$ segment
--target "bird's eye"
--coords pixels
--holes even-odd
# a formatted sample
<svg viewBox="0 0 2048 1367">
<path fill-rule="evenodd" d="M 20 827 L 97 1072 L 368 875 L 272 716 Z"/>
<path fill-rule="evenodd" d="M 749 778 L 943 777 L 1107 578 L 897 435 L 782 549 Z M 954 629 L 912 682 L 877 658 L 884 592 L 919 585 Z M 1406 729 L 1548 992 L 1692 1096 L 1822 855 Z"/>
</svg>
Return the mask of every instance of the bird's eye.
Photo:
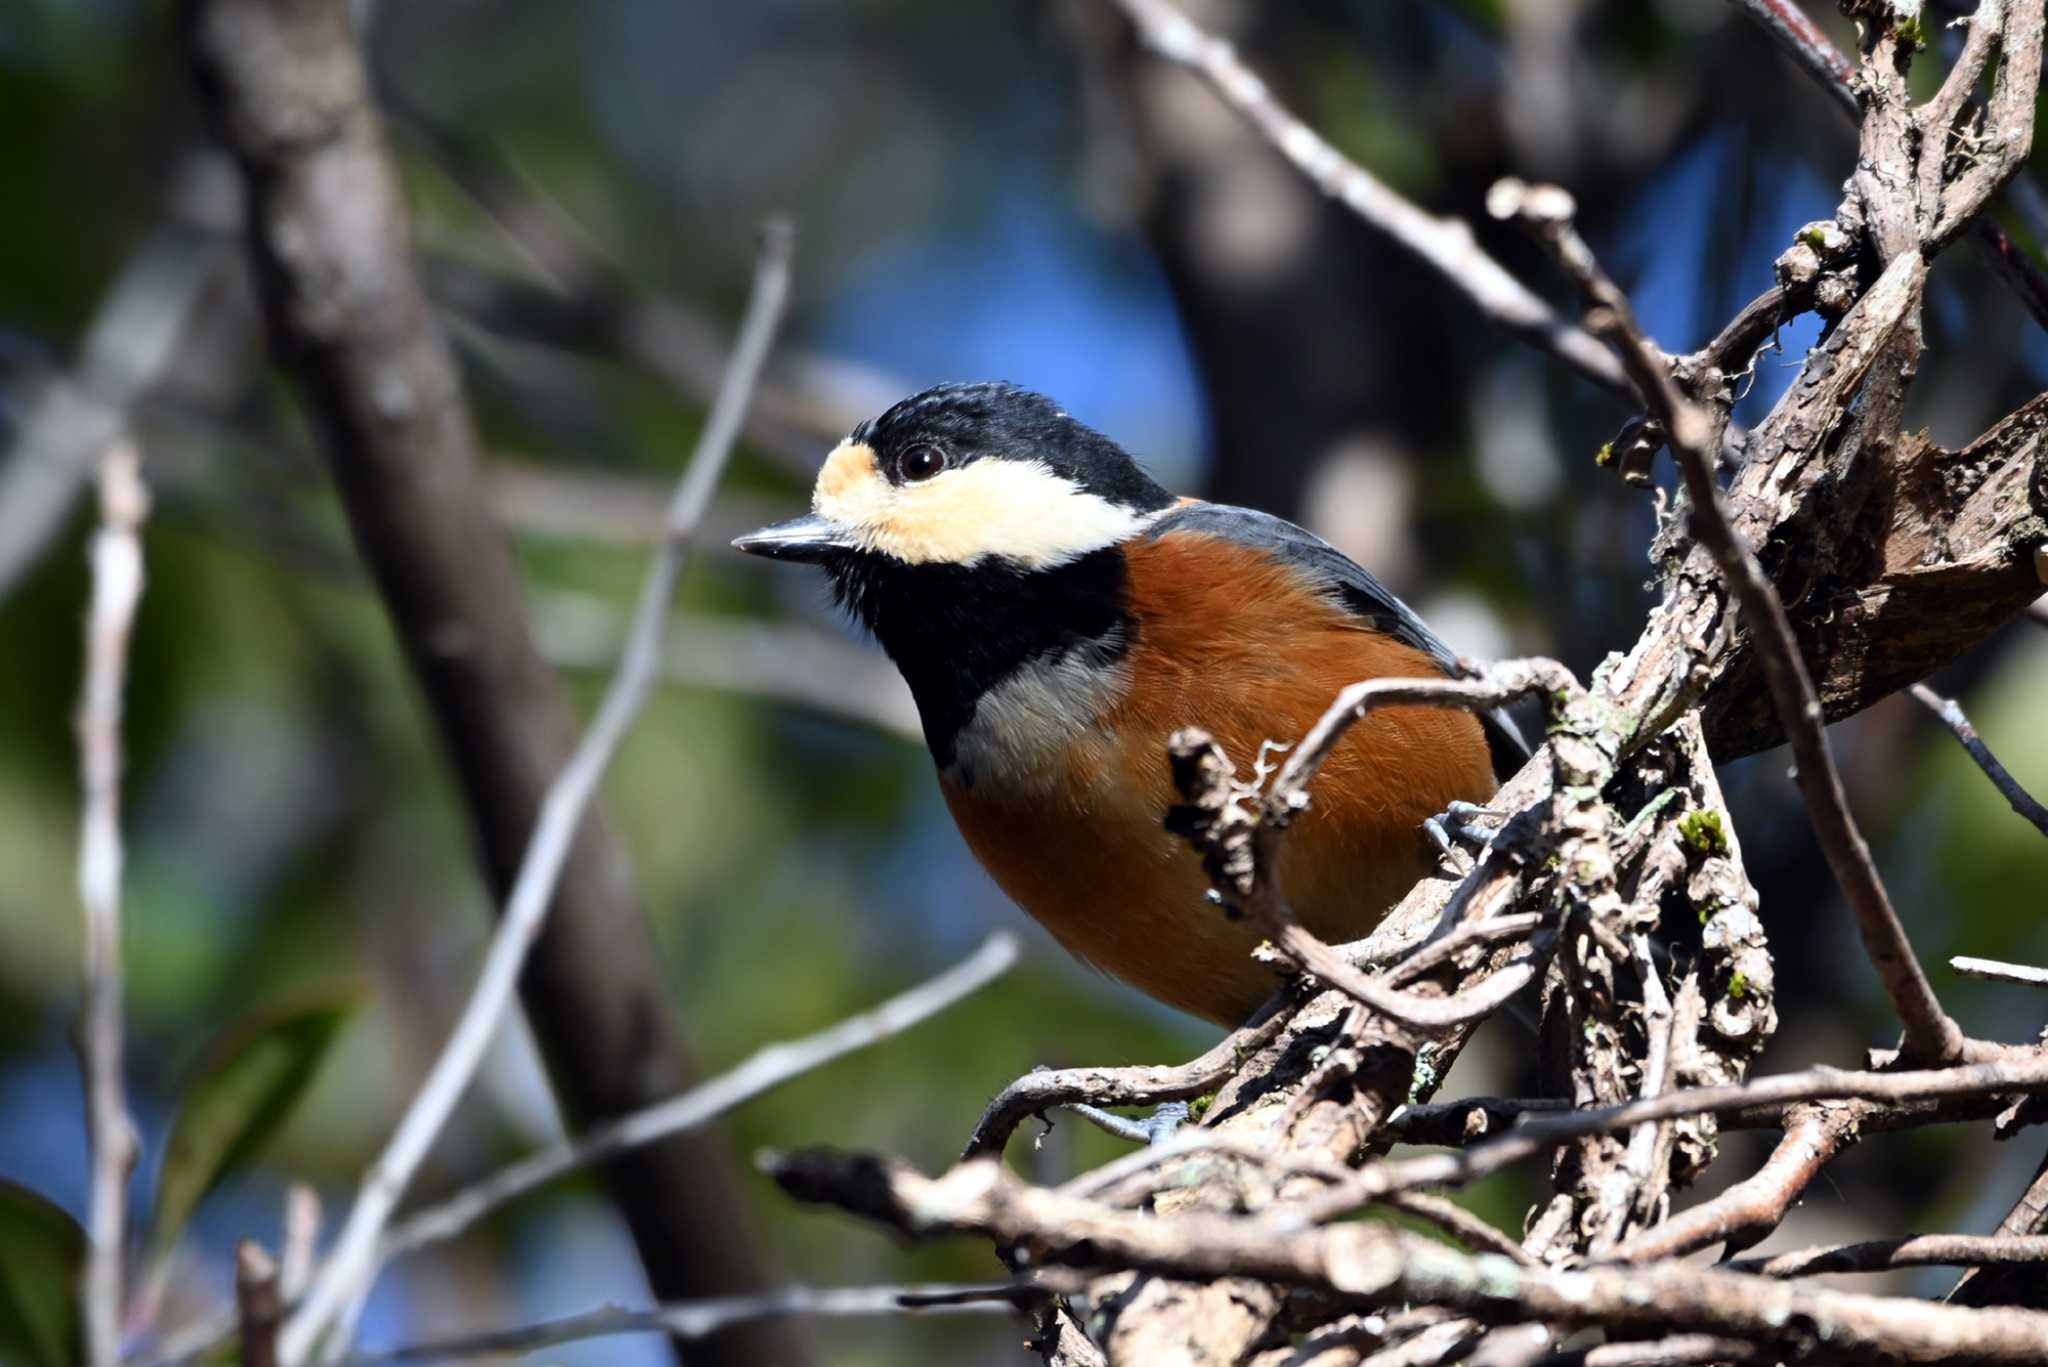
<svg viewBox="0 0 2048 1367">
<path fill-rule="evenodd" d="M 907 448 L 899 460 L 899 470 L 902 478 L 907 481 L 922 481 L 932 478 L 946 468 L 947 460 L 945 453 L 934 445 L 921 443 Z"/>
</svg>

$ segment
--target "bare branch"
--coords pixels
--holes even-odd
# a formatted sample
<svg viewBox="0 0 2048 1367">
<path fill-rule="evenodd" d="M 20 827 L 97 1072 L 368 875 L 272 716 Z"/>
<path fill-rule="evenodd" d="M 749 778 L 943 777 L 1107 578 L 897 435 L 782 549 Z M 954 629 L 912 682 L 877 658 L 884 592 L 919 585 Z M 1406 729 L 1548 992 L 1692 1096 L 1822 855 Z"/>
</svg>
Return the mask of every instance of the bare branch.
<svg viewBox="0 0 2048 1367">
<path fill-rule="evenodd" d="M 1980 0 L 1965 48 L 1941 93 L 1930 106 L 1925 134 L 1952 135 L 1949 125 L 1974 87 L 1994 42 L 2001 56 L 1994 86 L 1985 107 L 1982 132 L 1967 137 L 1967 163 L 1944 185 L 1937 169 L 1926 182 L 1929 196 L 1939 187 L 1938 204 L 1923 205 L 1930 247 L 1935 250 L 1962 230 L 2025 164 L 2031 148 L 2042 61 L 2044 0 Z M 1922 152 L 1923 162 L 1941 160 L 1939 153 Z M 1935 147 L 1945 151 L 1951 140 L 1944 135 Z"/>
<path fill-rule="evenodd" d="M 1852 83 L 1856 72 L 1853 64 L 1834 46 L 1805 13 L 1796 0 L 1730 0 L 1754 19 L 1795 62 L 1810 73 L 1852 120 L 1860 113 Z"/>
<path fill-rule="evenodd" d="M 1447 1199 L 1417 1192 L 1398 1192 L 1385 1197 L 1385 1205 L 1435 1225 L 1476 1252 L 1495 1253 L 1521 1265 L 1534 1266 L 1537 1261 L 1521 1244 L 1482 1219 Z"/>
<path fill-rule="evenodd" d="M 992 1154 L 999 1155 L 1018 1126 L 1029 1116 L 1082 1100 L 1098 1105 L 1138 1105 L 1197 1097 L 1220 1086 L 1238 1071 L 1245 1059 L 1280 1036 L 1293 1016 L 1285 996 L 1275 999 L 1249 1022 L 1187 1065 L 1120 1068 L 1084 1068 L 1034 1071 L 1011 1083 L 988 1104 L 968 1140 L 962 1161 Z"/>
<path fill-rule="evenodd" d="M 1254 792 L 1237 781 L 1228 758 L 1206 732 L 1191 728 L 1175 733 L 1168 745 L 1175 783 L 1187 805 L 1175 809 L 1171 822 L 1201 853 L 1219 895 L 1243 908 L 1282 952 L 1304 970 L 1387 1019 L 1424 1034 L 1443 1033 L 1491 1014 L 1540 972 L 1549 941 L 1541 936 L 1486 980 L 1447 996 L 1423 996 L 1365 976 L 1342 954 L 1299 923 L 1282 895 L 1277 874 L 1281 834 L 1312 801 L 1307 787 L 1351 726 L 1382 706 L 1428 704 L 1478 711 L 1494 709 L 1533 693 L 1574 695 L 1581 692 L 1567 670 L 1552 660 L 1502 661 L 1475 679 L 1376 678 L 1345 687 L 1290 753 L 1260 801 L 1256 820 L 1244 809 Z"/>
<path fill-rule="evenodd" d="M 1504 1135 L 1459 1152 L 1380 1162 L 1359 1171 L 1348 1186 L 1309 1206 L 1314 1218 L 1328 1218 L 1390 1192 L 1442 1185 L 1463 1185 L 1571 1139 L 1620 1131 L 1642 1123 L 1702 1114 L 1741 1111 L 1751 1107 L 1843 1100 L 1896 1103 L 1976 1096 L 2035 1094 L 2048 1089 L 2048 1051 L 2032 1050 L 1996 1060 L 1935 1069 L 1893 1072 L 1854 1072 L 1824 1067 L 1767 1077 L 1737 1085 L 1682 1089 L 1614 1106 L 1534 1113 Z"/>
<path fill-rule="evenodd" d="M 1525 219 L 1549 245 L 1590 302 L 1589 326 L 1612 345 L 1666 430 L 1693 506 L 1695 532 L 1713 556 L 1741 608 L 1795 760 L 1796 779 L 1828 862 L 1855 914 L 1865 946 L 1903 1023 L 1906 1053 L 1921 1061 L 1945 1061 L 1963 1057 L 1967 1040 L 1934 995 L 1852 814 L 1825 734 L 1822 710 L 1783 603 L 1748 546 L 1734 529 L 1715 472 L 1714 419 L 1679 389 L 1663 356 L 1643 334 L 1626 297 L 1600 267 L 1572 224 L 1574 205 L 1564 190 L 1502 181 L 1489 196 L 1489 207 L 1500 216 Z M 1909 251 L 1896 257 L 1886 274 L 1925 270 L 1918 253 Z"/>
<path fill-rule="evenodd" d="M 1033 1262 L 1125 1267 L 1196 1282 L 1227 1276 L 1317 1288 L 1366 1306 L 1421 1301 L 1494 1320 L 1522 1318 L 1567 1325 L 1599 1324 L 1612 1332 L 1703 1332 L 1774 1345 L 1811 1334 L 1834 1355 L 1869 1361 L 1936 1356 L 1950 1362 L 2033 1363 L 2048 1349 L 2048 1314 L 2017 1310 L 1964 1310 L 1909 1300 L 1820 1290 L 1672 1263 L 1622 1269 L 1594 1267 L 1569 1272 L 1518 1266 L 1494 1255 L 1467 1255 L 1428 1239 L 1364 1222 L 1305 1230 L 1282 1222 L 1193 1213 L 1169 1220 L 1114 1211 L 1095 1203 L 1025 1186 L 994 1162 L 968 1163 L 936 1180 L 874 1157 L 816 1150 L 764 1160 L 771 1175 L 796 1199 L 833 1204 L 912 1235 L 979 1233 L 1020 1248 Z"/>
<path fill-rule="evenodd" d="M 1955 956 L 1950 961 L 1951 968 L 1961 974 L 2020 985 L 2038 987 L 2048 987 L 2048 969 L 1966 956 Z"/>
<path fill-rule="evenodd" d="M 1469 226 L 1460 220 L 1434 217 L 1401 197 L 1286 110 L 1263 80 L 1243 64 L 1230 43 L 1204 32 L 1165 0 L 1116 0 L 1151 50 L 1202 77 L 1282 155 L 1322 191 L 1435 270 L 1487 318 L 1517 338 L 1550 353 L 1601 387 L 1628 394 L 1628 383 L 1614 360 L 1595 340 L 1563 318 L 1480 247 Z"/>
<path fill-rule="evenodd" d="M 286 1189 L 283 1224 L 283 1237 L 278 1278 L 279 1293 L 286 1303 L 294 1303 L 303 1296 L 315 1266 L 322 1216 L 322 1205 L 317 1191 L 306 1182 L 294 1182 Z"/>
<path fill-rule="evenodd" d="M 240 1367 L 279 1367 L 277 1336 L 282 1314 L 279 1266 L 255 1241 L 245 1239 L 237 1246 L 235 1294 L 236 1293 Z"/>
<path fill-rule="evenodd" d="M 1722 1241 L 1734 1248 L 1749 1247 L 1769 1235 L 1826 1165 L 1857 1138 L 1858 1107 L 1811 1105 L 1797 1108 L 1787 1116 L 1780 1142 L 1758 1172 L 1714 1197 L 1638 1234 L 1608 1253 L 1615 1262 L 1639 1262 L 1678 1256 Z"/>
<path fill-rule="evenodd" d="M 1001 1312 L 1033 1308 L 1050 1299 L 1049 1293 L 1028 1284 L 995 1282 L 978 1284 L 933 1284 L 837 1288 L 785 1287 L 754 1295 L 673 1303 L 642 1310 L 611 1307 L 529 1325 L 438 1340 L 345 1359 L 346 1367 L 384 1367 L 388 1364 L 451 1361 L 531 1352 L 556 1345 L 635 1333 L 664 1332 L 685 1343 L 702 1339 L 741 1323 L 766 1317 L 802 1316 L 839 1318 Z"/>
<path fill-rule="evenodd" d="M 764 1046 L 736 1067 L 652 1108 L 604 1123 L 565 1142 L 529 1156 L 396 1225 L 385 1239 L 379 1260 L 389 1260 L 434 1241 L 454 1236 L 510 1201 L 573 1170 L 601 1162 L 619 1152 L 707 1122 L 743 1102 L 856 1051 L 886 1040 L 978 991 L 1011 968 L 1020 954 L 1015 936 L 998 931 L 966 960 L 876 1007 L 801 1039 Z"/>
<path fill-rule="evenodd" d="M 1990 751 L 1955 700 L 1942 698 L 1924 684 L 1914 684 L 1910 690 L 1911 695 L 1946 725 L 2016 813 L 2026 819 L 2044 834 L 2048 836 L 2048 809 L 2030 795 Z"/>
<path fill-rule="evenodd" d="M 2041 1276 L 1974 1267 L 1959 1280 L 1946 1297 L 1952 1303 L 1968 1305 L 2022 1304 L 2048 1309 L 2048 1284 Z M 2026 1189 L 1994 1230 L 1996 1235 L 2005 1237 L 2048 1235 L 2048 1157 L 2043 1158 Z"/>
<path fill-rule="evenodd" d="M 136 1159 L 137 1142 L 125 1095 L 121 908 L 124 856 L 120 820 L 123 755 L 121 725 L 130 638 L 145 579 L 140 532 L 149 501 L 139 475 L 140 453 L 123 441 L 103 454 L 99 479 L 101 525 L 91 544 L 92 593 L 86 628 L 84 679 L 76 718 L 83 798 L 78 879 L 85 920 L 83 1044 L 91 1170 L 88 1217 L 90 1249 L 81 1289 L 88 1361 L 95 1367 L 111 1367 L 119 1358 L 123 1312 L 127 1182 Z"/>
<path fill-rule="evenodd" d="M 2004 0 L 1992 0 L 1981 8 L 1986 39 L 2002 26 L 2019 35 L 2020 68 L 2001 75 L 1993 137 L 1993 166 L 1984 168 L 1984 174 L 1964 173 L 1934 204 L 1921 206 L 1932 252 L 1969 226 L 1981 252 L 1996 273 L 2006 280 L 2037 322 L 2048 328 L 2048 282 L 2037 265 L 1991 220 L 1973 217 L 1999 186 L 2009 182 L 2022 163 L 2031 140 L 2033 91 L 2038 86 L 2041 43 L 2041 7 L 2037 0 L 2025 0 L 2027 15 L 2008 17 L 2003 12 Z M 1805 14 L 1796 0 L 1729 0 L 1750 15 L 1853 121 L 1861 117 L 1854 65 Z M 1920 169 L 1939 180 L 1947 160 L 1947 137 L 1925 138 Z M 1936 100 L 1940 105 L 1958 107 L 1968 91 L 1954 70 Z M 1948 134 L 1947 121 L 1915 120 L 1924 131 Z M 1981 31 L 1973 16 L 1970 44 L 1977 44 Z M 2037 193 L 2024 196 L 2030 205 L 2038 199 Z"/>
<path fill-rule="evenodd" d="M 4 599 L 56 537 L 103 452 L 127 432 L 130 411 L 176 361 L 187 318 L 226 254 L 218 237 L 169 220 L 152 230 L 118 275 L 91 321 L 72 373 L 52 379 L 35 399 L 0 468 L 0 601 Z M 178 170 L 174 180 L 190 184 L 211 169 L 196 157 Z"/>
<path fill-rule="evenodd" d="M 1449 1102 L 1406 1105 L 1387 1120 L 1389 1133 L 1401 1143 L 1461 1147 L 1495 1136 L 1517 1123 L 1523 1116 L 1546 1114 L 1573 1109 L 1571 1100 L 1559 1097 L 1471 1097 Z"/>
<path fill-rule="evenodd" d="M 647 575 L 617 672 L 578 748 L 547 792 L 527 853 L 479 977 L 450 1038 L 387 1146 L 367 1173 L 335 1247 L 280 1339 L 281 1356 L 288 1367 L 304 1361 L 320 1336 L 367 1296 L 385 1223 L 469 1082 L 510 1006 L 520 972 L 544 921 L 581 817 L 616 749 L 656 680 L 671 598 L 689 554 L 694 531 L 730 456 L 743 415 L 787 301 L 792 234 L 787 225 L 773 224 L 764 233 L 760 265 L 732 364 L 695 451 L 670 503 L 666 534 Z"/>
<path fill-rule="evenodd" d="M 1911 1235 L 1901 1238 L 1805 1248 L 1762 1258 L 1736 1260 L 1725 1265 L 1728 1269 L 1777 1278 L 1785 1278 L 1848 1272 L 1882 1272 L 1900 1268 L 1926 1266 L 1992 1266 L 2048 1263 L 2048 1236 Z"/>
<path fill-rule="evenodd" d="M 662 660 L 662 678 L 671 685 L 719 690 L 797 707 L 922 745 L 924 735 L 915 704 L 898 671 L 882 656 L 817 628 L 688 613 L 673 620 L 671 640 Z M 542 652 L 557 665 L 574 669 L 600 669 L 615 661 L 624 633 L 624 617 L 605 600 L 562 592 L 540 594 L 535 604 L 535 635 Z"/>
</svg>

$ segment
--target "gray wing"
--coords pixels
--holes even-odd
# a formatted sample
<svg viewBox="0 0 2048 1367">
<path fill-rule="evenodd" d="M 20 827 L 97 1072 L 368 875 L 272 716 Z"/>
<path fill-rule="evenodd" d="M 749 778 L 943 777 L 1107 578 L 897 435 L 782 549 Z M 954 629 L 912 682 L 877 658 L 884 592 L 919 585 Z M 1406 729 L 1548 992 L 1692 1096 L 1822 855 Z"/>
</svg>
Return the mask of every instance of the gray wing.
<svg viewBox="0 0 2048 1367">
<path fill-rule="evenodd" d="M 1326 591 L 1344 609 L 1389 636 L 1430 656 L 1449 677 L 1460 677 L 1458 657 L 1418 615 L 1368 572 L 1332 545 L 1299 526 L 1269 514 L 1233 506 L 1196 501 L 1169 510 L 1150 525 L 1145 535 L 1153 538 L 1176 530 L 1214 536 L 1258 549 L 1283 562 Z M 1480 714 L 1497 776 L 1503 780 L 1521 767 L 1531 751 L 1516 722 L 1502 709 Z"/>
</svg>

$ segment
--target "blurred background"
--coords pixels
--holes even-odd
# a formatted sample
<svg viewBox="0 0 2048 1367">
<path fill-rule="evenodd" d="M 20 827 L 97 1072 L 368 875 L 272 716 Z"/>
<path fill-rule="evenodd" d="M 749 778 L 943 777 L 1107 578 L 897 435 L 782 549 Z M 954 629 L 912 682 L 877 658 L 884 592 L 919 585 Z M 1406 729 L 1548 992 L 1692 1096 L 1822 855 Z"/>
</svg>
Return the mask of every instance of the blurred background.
<svg viewBox="0 0 2048 1367">
<path fill-rule="evenodd" d="M 588 707 L 612 658 L 665 488 L 694 440 L 768 213 L 798 224 L 798 294 L 779 365 L 710 528 L 724 534 L 796 510 L 837 431 L 938 379 L 1005 378 L 1050 392 L 1179 488 L 1296 517 L 1391 583 L 1467 654 L 1552 653 L 1582 673 L 1633 639 L 1645 608 L 1650 502 L 1593 465 L 1623 408 L 1488 326 L 1438 280 L 1317 197 L 1194 82 L 1141 56 L 1107 0 L 410 1 L 359 6 L 429 277 L 461 356 L 542 643 Z M 206 150 L 169 5 L 131 0 L 10 0 L 0 16 L 0 976 L 0 1173 L 82 1213 L 86 1173 L 77 1060 L 76 760 L 69 720 L 80 678 L 86 501 L 49 475 L 52 453 L 120 410 L 135 423 L 155 501 L 128 711 L 130 1071 L 149 1193 L 178 1091 L 225 1033 L 281 1005 L 342 992 L 360 1004 L 301 1107 L 253 1165 L 209 1196 L 169 1268 L 162 1321 L 175 1325 L 227 1295 L 235 1238 L 276 1240 L 284 1182 L 312 1179 L 335 1217 L 451 1023 L 490 924 L 457 799 L 289 388 L 268 364 L 238 249 L 235 178 Z M 676 1005 L 706 1071 L 864 1006 L 961 956 L 997 925 L 1029 937 L 1025 967 L 942 1019 L 745 1106 L 724 1128 L 734 1154 L 823 1140 L 948 1162 L 989 1094 L 1034 1064 L 1180 1061 L 1216 1034 L 1070 962 L 975 869 L 949 824 L 894 672 L 831 613 L 818 577 L 707 551 L 684 584 L 670 685 L 642 717 L 604 792 L 657 932 Z M 1660 343 L 1690 350 L 1771 281 L 1770 263 L 1803 223 L 1830 215 L 1854 151 L 1851 126 L 1723 0 L 1249 0 L 1188 7 L 1242 46 L 1297 111 L 1404 195 L 1461 218 L 1541 293 L 1567 297 L 1526 243 L 1484 221 L 1483 192 L 1501 174 L 1559 181 Z M 2024 1039 L 2040 1024 L 2040 998 L 1954 978 L 1950 953 L 2048 961 L 2047 850 L 1927 717 L 1898 697 L 1835 730 L 1856 805 L 1938 988 L 1972 1034 Z M 570 1182 L 385 1277 L 362 1333 L 365 1347 L 643 1298 L 631 1244 L 594 1188 Z M 1782 1031 L 1764 1067 L 1852 1061 L 1891 1026 L 1776 753 L 1723 773 L 1780 964 Z M 1933 1130 L 1866 1142 L 1766 1248 L 1908 1228 L 1988 1229 L 2039 1157 Z M 1936 271 L 1913 421 L 1960 445 L 2044 384 L 2048 342 L 1969 251 Z M 749 1177 L 759 1234 L 787 1275 L 825 1284 L 996 1275 L 985 1248 L 901 1249 L 866 1228 L 791 1206 Z M 2022 620 L 1942 678 L 2020 780 L 2048 790 L 2047 629 Z M 441 1192 L 559 1131 L 530 1043 L 500 1047 L 419 1184 Z M 822 1363 L 1023 1362 L 1016 1324 L 980 1318 L 835 1324 L 816 1334 Z M 1446 1095 L 1520 1088 L 1528 1040 L 1499 1020 L 1452 1074 Z M 1757 421 L 1817 334 L 1809 317 L 1760 359 L 1739 419 Z M 1018 1160 L 1058 1173 L 1117 1150 L 1070 1120 Z M 1477 1209 L 1513 1228 L 1544 1177 L 1534 1169 L 1473 1193 Z M 659 1341 L 615 1340 L 547 1351 L 562 1363 L 665 1362 Z M 1742 1176 L 1760 1141 L 1737 1135 L 1715 1176 Z"/>
</svg>

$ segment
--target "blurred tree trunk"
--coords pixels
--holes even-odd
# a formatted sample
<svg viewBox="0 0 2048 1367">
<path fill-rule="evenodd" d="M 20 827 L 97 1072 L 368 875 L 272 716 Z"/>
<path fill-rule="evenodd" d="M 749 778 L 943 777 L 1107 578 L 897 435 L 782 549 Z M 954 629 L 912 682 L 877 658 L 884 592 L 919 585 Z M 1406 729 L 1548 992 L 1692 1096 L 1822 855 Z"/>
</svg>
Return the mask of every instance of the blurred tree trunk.
<svg viewBox="0 0 2048 1367">
<path fill-rule="evenodd" d="M 490 888 L 501 904 L 515 880 L 545 792 L 573 749 L 573 722 L 565 699 L 530 636 L 518 573 L 481 487 L 476 437 L 454 362 L 417 279 L 404 201 L 368 95 L 348 0 L 192 0 L 185 11 L 193 59 L 207 110 L 247 178 L 249 247 L 277 355 L 304 393 L 362 555 L 371 571 L 460 782 Z M 689 1087 L 695 1075 L 622 851 L 597 813 L 586 816 L 522 983 L 524 1004 L 572 1128 L 639 1109 Z M 603 1179 L 633 1235 L 654 1294 L 667 1299 L 739 1293 L 776 1282 L 752 1240 L 735 1167 L 717 1130 L 697 1130 L 628 1152 L 602 1168 Z M 690 1348 L 690 1360 L 708 1363 L 802 1362 L 809 1354 L 795 1320 L 765 1319 Z"/>
</svg>

